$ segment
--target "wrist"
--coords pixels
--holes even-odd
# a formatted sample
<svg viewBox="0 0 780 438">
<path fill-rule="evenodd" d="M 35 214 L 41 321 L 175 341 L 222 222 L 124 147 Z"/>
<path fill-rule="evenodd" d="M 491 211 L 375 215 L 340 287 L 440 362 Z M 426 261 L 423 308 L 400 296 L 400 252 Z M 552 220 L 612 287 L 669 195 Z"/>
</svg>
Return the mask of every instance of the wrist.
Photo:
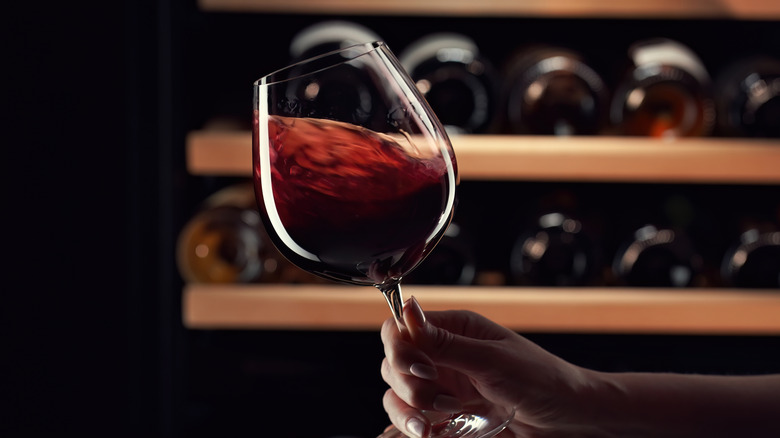
<svg viewBox="0 0 780 438">
<path fill-rule="evenodd" d="M 539 435 L 548 438 L 559 438 L 577 436 L 592 438 L 624 438 L 633 436 L 623 422 L 627 414 L 625 410 L 629 398 L 628 391 L 621 380 L 615 378 L 617 374 L 605 373 L 574 366 L 570 373 L 567 384 L 557 396 L 557 410 L 559 414 L 558 418 L 552 421 L 547 434 Z"/>
<path fill-rule="evenodd" d="M 625 399 L 625 390 L 618 380 L 613 379 L 611 374 L 594 371 L 568 364 L 565 364 L 563 371 L 556 374 L 559 378 L 548 390 L 545 400 L 537 400 L 539 409 L 530 413 L 521 408 L 518 412 L 518 427 L 514 429 L 518 436 L 533 436 L 539 438 L 565 438 L 570 437 L 607 438 L 624 438 L 615 432 L 621 428 L 614 421 L 615 416 L 619 416 L 620 400 Z"/>
</svg>

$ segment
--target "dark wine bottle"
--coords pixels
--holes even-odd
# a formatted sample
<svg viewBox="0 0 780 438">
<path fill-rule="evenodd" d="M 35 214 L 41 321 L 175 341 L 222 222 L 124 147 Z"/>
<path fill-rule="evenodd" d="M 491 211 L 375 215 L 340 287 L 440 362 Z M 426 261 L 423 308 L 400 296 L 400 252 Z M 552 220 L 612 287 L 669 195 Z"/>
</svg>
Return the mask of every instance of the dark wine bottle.
<svg viewBox="0 0 780 438">
<path fill-rule="evenodd" d="M 340 114 L 330 114 L 332 118 L 351 122 L 357 125 L 370 126 L 372 120 L 378 118 L 377 123 L 384 123 L 385 111 L 379 110 L 383 100 L 373 92 L 375 88 L 372 83 L 376 78 L 369 77 L 359 69 L 346 66 L 334 73 L 321 73 L 315 83 L 307 75 L 311 73 L 310 68 L 320 68 L 316 62 L 293 67 L 287 92 L 297 104 L 305 106 L 308 102 L 317 100 L 321 108 L 326 106 L 325 102 L 333 102 L 332 107 L 339 108 Z M 290 58 L 293 63 L 354 45 L 381 40 L 380 36 L 369 28 L 357 22 L 342 20 L 325 20 L 304 28 L 295 34 L 289 45 Z M 306 108 L 297 110 L 301 113 L 306 113 Z"/>
<path fill-rule="evenodd" d="M 608 100 L 608 91 L 600 74 L 586 62 L 583 56 L 572 50 L 556 47 L 537 47 L 532 49 L 522 50 L 508 62 L 505 73 L 505 90 L 506 102 L 504 107 L 506 123 L 509 131 L 520 134 L 541 135 L 588 135 L 599 134 L 605 122 Z"/>
<path fill-rule="evenodd" d="M 776 138 L 780 137 L 780 59 L 768 56 L 752 56 L 732 62 L 719 73 L 715 83 L 715 95 L 718 133 L 723 136 L 740 137 L 767 137 Z"/>
<path fill-rule="evenodd" d="M 725 284 L 729 286 L 743 288 L 780 288 L 780 231 L 757 227 L 750 227 L 743 232 L 724 256 L 721 268 L 721 274 Z"/>
<path fill-rule="evenodd" d="M 702 266 L 701 257 L 697 252 L 688 236 L 681 229 L 662 228 L 649 224 L 638 229 L 621 246 L 615 255 L 612 266 L 612 271 L 616 279 L 624 285 L 635 287 L 687 287 L 692 286 Z"/>
<path fill-rule="evenodd" d="M 464 228 L 456 222 L 451 222 L 444 235 L 435 248 L 420 265 L 405 277 L 405 283 L 410 284 L 467 285 L 473 284 L 476 274 L 476 263 L 473 242 Z"/>
<path fill-rule="evenodd" d="M 464 35 L 455 33 L 436 33 L 424 37 L 407 46 L 400 54 L 399 60 L 449 133 L 478 133 L 487 131 L 493 121 L 497 97 L 497 80 L 492 63 L 480 53 L 479 47 L 472 39 Z"/>
<path fill-rule="evenodd" d="M 625 75 L 615 87 L 610 112 L 611 123 L 621 135 L 671 138 L 675 137 L 704 136 L 711 134 L 715 120 L 715 115 L 710 76 L 704 64 L 692 49 L 676 41 L 665 39 L 641 40 L 631 46 L 628 53 L 630 64 Z"/>
<path fill-rule="evenodd" d="M 583 230 L 583 224 L 578 220 L 560 212 L 552 212 L 541 215 L 533 226 L 522 233 L 515 243 L 510 256 L 510 272 L 513 282 L 520 285 L 547 286 L 579 286 L 586 285 L 596 270 L 596 257 L 594 243 Z"/>
</svg>

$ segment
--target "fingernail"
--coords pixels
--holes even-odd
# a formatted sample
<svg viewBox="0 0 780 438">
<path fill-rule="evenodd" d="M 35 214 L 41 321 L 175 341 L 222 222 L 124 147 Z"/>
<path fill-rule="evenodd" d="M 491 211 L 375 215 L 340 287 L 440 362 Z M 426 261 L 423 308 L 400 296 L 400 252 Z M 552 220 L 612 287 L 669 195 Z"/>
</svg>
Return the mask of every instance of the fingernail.
<svg viewBox="0 0 780 438">
<path fill-rule="evenodd" d="M 436 368 L 430 365 L 425 364 L 421 363 L 415 363 L 411 365 L 410 370 L 411 374 L 422 379 L 429 380 L 435 380 L 438 378 L 438 374 Z"/>
<path fill-rule="evenodd" d="M 425 325 L 426 319 L 423 311 L 419 303 L 414 296 L 411 296 L 410 301 L 410 309 L 414 317 L 414 321 L 419 327 L 423 327 Z"/>
<path fill-rule="evenodd" d="M 415 417 L 411 417 L 406 423 L 406 427 L 407 431 L 411 433 L 417 437 L 423 437 L 425 426 L 423 422 L 419 419 Z"/>
<path fill-rule="evenodd" d="M 435 410 L 442 412 L 450 413 L 454 413 L 458 412 L 462 410 L 462 406 L 459 400 L 453 397 L 446 395 L 438 395 L 434 400 L 433 406 Z"/>
</svg>

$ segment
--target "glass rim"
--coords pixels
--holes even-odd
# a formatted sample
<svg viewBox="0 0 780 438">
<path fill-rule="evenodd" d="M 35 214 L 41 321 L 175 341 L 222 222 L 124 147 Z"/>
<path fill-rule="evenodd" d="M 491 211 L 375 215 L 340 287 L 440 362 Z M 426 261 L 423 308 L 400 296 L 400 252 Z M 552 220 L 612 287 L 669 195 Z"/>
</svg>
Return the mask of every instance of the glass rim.
<svg viewBox="0 0 780 438">
<path fill-rule="evenodd" d="M 254 82 L 254 86 L 268 86 L 289 81 L 298 78 L 306 76 L 344 64 L 381 48 L 387 47 L 386 42 L 379 40 L 374 41 L 354 44 L 320 54 L 298 61 L 267 74 L 258 79 Z M 354 50 L 359 47 L 363 47 L 363 50 L 355 52 L 354 56 L 346 56 L 339 62 L 335 62 L 317 70 L 277 80 L 269 80 L 281 73 L 295 68 L 301 65 L 309 63 L 349 51 Z"/>
</svg>

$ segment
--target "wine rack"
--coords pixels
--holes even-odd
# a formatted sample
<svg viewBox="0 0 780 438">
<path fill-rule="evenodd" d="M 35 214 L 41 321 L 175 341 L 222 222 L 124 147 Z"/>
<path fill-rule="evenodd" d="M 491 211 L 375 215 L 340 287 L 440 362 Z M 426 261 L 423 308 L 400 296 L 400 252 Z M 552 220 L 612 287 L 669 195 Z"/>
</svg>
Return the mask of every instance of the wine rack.
<svg viewBox="0 0 780 438">
<path fill-rule="evenodd" d="M 266 12 L 328 14 L 398 14 L 442 16 L 446 15 L 479 16 L 492 16 L 503 15 L 557 17 L 590 17 L 594 16 L 628 18 L 640 16 L 650 18 L 672 17 L 759 19 L 780 19 L 780 5 L 771 0 L 696 0 L 683 2 L 672 0 L 660 0 L 649 2 L 635 0 L 619 2 L 600 0 L 578 1 L 574 0 L 531 1 L 491 0 L 476 2 L 469 0 L 440 0 L 421 2 L 414 0 L 398 0 L 391 2 L 375 2 L 358 0 L 199 0 L 200 8 L 207 11 L 230 12 Z"/>
<path fill-rule="evenodd" d="M 429 310 L 460 308 L 475 310 L 509 327 L 526 332 L 664 333 L 780 335 L 780 293 L 776 290 L 746 290 L 715 288 L 668 290 L 628 288 L 562 288 L 407 285 L 404 294 L 418 296 Z M 563 138 L 499 135 L 465 135 L 453 137 L 461 178 L 479 180 L 552 181 L 626 183 L 632 182 L 686 184 L 780 185 L 780 140 L 703 138 L 666 140 L 614 137 Z M 762 20 L 780 20 L 780 3 L 760 0 L 623 2 L 553 0 L 546 2 L 518 2 L 495 0 L 477 3 L 462 0 L 415 2 L 404 0 L 392 2 L 294 0 L 276 1 L 246 0 L 198 0 L 200 9 L 208 12 L 342 15 L 346 14 L 383 15 L 565 17 Z M 375 330 L 390 313 L 377 290 L 353 286 L 260 284 L 248 285 L 187 284 L 183 291 L 183 320 L 186 327 L 208 329 L 365 330 Z M 187 170 L 194 176 L 250 177 L 251 167 L 251 143 L 249 131 L 194 130 L 187 135 Z"/>
</svg>

